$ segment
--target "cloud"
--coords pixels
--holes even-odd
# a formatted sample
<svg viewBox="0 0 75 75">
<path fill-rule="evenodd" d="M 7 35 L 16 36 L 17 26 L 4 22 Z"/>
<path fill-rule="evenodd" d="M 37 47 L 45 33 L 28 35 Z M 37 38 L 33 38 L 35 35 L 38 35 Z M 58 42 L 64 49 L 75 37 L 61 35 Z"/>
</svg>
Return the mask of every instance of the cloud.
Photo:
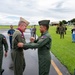
<svg viewBox="0 0 75 75">
<path fill-rule="evenodd" d="M 31 24 L 38 24 L 38 21 L 42 19 L 51 19 L 49 20 L 54 21 L 63 20 L 61 19 L 69 20 L 75 17 L 75 3 L 74 5 L 75 1 L 73 0 L 51 0 L 53 1 L 49 0 L 1 0 L 0 3 L 0 24 L 18 24 L 19 18 L 21 16 L 30 21 Z"/>
</svg>

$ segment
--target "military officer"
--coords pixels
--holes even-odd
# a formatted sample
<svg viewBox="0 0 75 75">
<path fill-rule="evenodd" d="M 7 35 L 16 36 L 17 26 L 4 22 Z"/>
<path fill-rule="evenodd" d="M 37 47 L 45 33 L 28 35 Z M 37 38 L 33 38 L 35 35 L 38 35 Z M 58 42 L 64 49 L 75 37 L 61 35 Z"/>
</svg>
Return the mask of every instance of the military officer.
<svg viewBox="0 0 75 75">
<path fill-rule="evenodd" d="M 13 35 L 12 42 L 13 55 L 14 67 L 14 75 L 23 75 L 23 72 L 25 68 L 25 61 L 24 57 L 23 48 L 18 48 L 17 45 L 20 41 L 21 42 L 25 44 L 26 42 L 25 43 L 25 38 L 23 32 L 25 32 L 26 29 L 29 23 L 28 21 L 21 17 L 20 16 L 20 20 L 18 25 L 18 29 L 16 30 L 15 31 Z"/>
<path fill-rule="evenodd" d="M 4 35 L 0 34 L 0 75 L 2 75 L 2 74 L 4 71 L 4 69 L 2 69 L 2 65 L 3 55 L 3 46 L 4 44 L 5 52 L 5 58 L 7 56 L 8 46 L 6 39 L 6 37 Z"/>
<path fill-rule="evenodd" d="M 51 42 L 52 42 L 51 36 L 49 35 L 48 30 L 49 29 L 49 22 L 50 22 L 50 20 L 42 20 L 42 21 L 39 21 L 39 25 L 40 25 L 40 32 L 41 32 L 41 36 L 37 40 L 34 40 L 34 38 L 31 38 L 31 42 L 29 43 L 24 44 L 20 42 L 20 43 L 18 43 L 18 47 L 23 47 L 23 48 L 32 48 L 33 49 L 33 48 L 38 48 L 38 60 L 39 60 L 39 75 L 49 75 L 50 65 L 51 64 L 51 56 L 50 55 Z M 33 41 L 34 41 L 34 42 Z M 32 42 L 32 43 L 31 43 Z"/>
</svg>

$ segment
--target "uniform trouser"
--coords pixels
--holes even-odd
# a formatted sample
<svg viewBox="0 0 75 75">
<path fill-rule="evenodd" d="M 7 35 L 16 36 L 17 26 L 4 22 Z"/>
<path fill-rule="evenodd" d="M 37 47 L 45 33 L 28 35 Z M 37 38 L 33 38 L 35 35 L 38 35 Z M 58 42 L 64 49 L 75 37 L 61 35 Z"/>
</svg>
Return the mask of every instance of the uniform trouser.
<svg viewBox="0 0 75 75">
<path fill-rule="evenodd" d="M 10 49 L 12 49 L 12 37 L 9 38 L 10 44 Z"/>
<path fill-rule="evenodd" d="M 11 57 L 11 62 L 10 67 L 13 67 L 13 50 L 10 51 Z"/>
<path fill-rule="evenodd" d="M 60 38 L 64 38 L 64 33 L 62 31 L 60 34 Z"/>
<path fill-rule="evenodd" d="M 13 56 L 14 54 L 14 75 L 23 75 L 23 72 L 25 68 L 25 62 L 23 52 L 15 51 L 14 52 Z"/>
<path fill-rule="evenodd" d="M 2 70 L 2 66 L 3 54 L 3 50 L 0 50 L 0 74 Z"/>
<path fill-rule="evenodd" d="M 39 75 L 49 75 L 50 67 L 51 62 L 50 59 L 47 58 L 43 56 L 39 56 Z"/>
</svg>

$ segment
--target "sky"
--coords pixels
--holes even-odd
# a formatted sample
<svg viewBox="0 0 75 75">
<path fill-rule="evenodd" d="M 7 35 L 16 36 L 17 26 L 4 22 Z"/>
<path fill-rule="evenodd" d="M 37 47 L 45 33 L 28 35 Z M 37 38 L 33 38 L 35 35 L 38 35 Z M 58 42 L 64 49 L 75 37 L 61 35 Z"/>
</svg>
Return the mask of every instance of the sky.
<svg viewBox="0 0 75 75">
<path fill-rule="evenodd" d="M 30 25 L 38 24 L 38 21 L 47 19 L 51 21 L 49 22 L 57 22 L 62 20 L 66 20 L 67 21 L 72 19 L 75 18 L 75 0 L 0 0 L 0 25 L 12 25 L 10 24 L 15 25 L 17 25 L 20 19 L 20 17 L 22 17 L 30 22 Z"/>
</svg>

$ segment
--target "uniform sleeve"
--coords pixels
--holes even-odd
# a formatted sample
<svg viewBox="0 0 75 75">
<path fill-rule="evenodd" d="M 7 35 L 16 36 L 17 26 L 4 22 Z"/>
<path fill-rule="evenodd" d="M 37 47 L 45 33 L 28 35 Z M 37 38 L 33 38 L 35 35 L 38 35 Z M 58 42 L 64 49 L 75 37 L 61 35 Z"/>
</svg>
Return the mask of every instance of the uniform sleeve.
<svg viewBox="0 0 75 75">
<path fill-rule="evenodd" d="M 22 38 L 22 35 L 20 34 L 18 35 L 17 35 L 15 39 L 17 42 L 17 44 L 20 42 L 24 43 L 25 40 L 20 39 Z M 29 48 L 27 47 L 23 48 L 26 50 Z M 22 48 L 17 47 L 17 48 L 22 49 Z"/>
<path fill-rule="evenodd" d="M 3 36 L 2 42 L 4 46 L 6 53 L 8 50 L 8 44 L 5 36 Z"/>
<path fill-rule="evenodd" d="M 36 42 L 38 43 L 29 43 L 23 44 L 25 45 L 22 47 L 26 48 L 24 47 L 33 48 L 38 48 L 46 45 L 48 41 L 49 43 L 50 39 L 49 37 L 42 37 Z"/>
</svg>

